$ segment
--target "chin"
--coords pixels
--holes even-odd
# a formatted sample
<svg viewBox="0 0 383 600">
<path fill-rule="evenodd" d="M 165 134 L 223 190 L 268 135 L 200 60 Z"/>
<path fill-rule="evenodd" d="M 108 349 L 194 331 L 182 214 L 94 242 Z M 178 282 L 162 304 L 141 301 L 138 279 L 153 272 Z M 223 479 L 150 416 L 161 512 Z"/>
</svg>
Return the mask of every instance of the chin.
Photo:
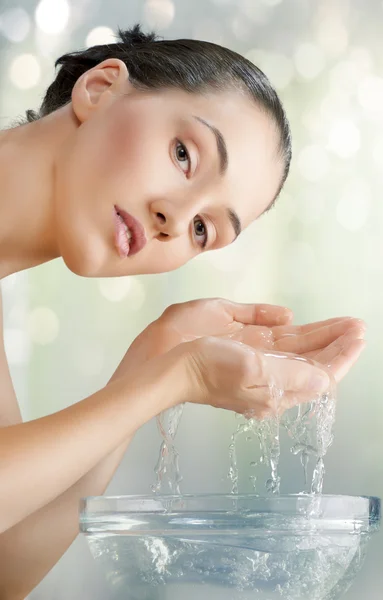
<svg viewBox="0 0 383 600">
<path fill-rule="evenodd" d="M 99 270 L 94 264 L 90 264 L 82 260 L 78 260 L 78 258 L 69 257 L 63 253 L 62 258 L 66 266 L 70 271 L 76 275 L 83 277 L 89 278 L 103 276 L 99 274 Z"/>
<path fill-rule="evenodd" d="M 181 265 L 158 259 L 157 255 L 154 261 L 152 255 L 145 255 L 145 249 L 133 256 L 122 259 L 118 256 L 118 252 L 112 247 L 110 248 L 106 246 L 104 240 L 100 239 L 97 235 L 77 236 L 72 228 L 71 234 L 60 240 L 60 251 L 62 259 L 69 270 L 80 277 L 92 278 L 113 277 L 158 274 L 173 271 L 179 268 Z"/>
<path fill-rule="evenodd" d="M 119 259 L 117 254 L 115 258 L 109 253 L 102 252 L 97 253 L 94 249 L 90 250 L 88 248 L 78 247 L 74 250 L 73 245 L 68 252 L 64 247 L 61 257 L 68 269 L 76 275 L 87 278 L 98 278 L 119 277 L 123 276 L 145 274 L 145 271 L 140 268 L 132 262 L 129 265 L 129 259 Z"/>
<path fill-rule="evenodd" d="M 105 273 L 112 270 L 107 268 L 110 263 L 110 255 L 105 250 L 105 246 L 97 243 L 93 239 L 91 244 L 89 238 L 85 242 L 83 238 L 77 239 L 73 238 L 69 239 L 67 238 L 64 243 L 60 243 L 60 251 L 62 259 L 69 270 L 78 276 L 91 278 L 107 276 L 113 276 L 113 273 Z"/>
</svg>

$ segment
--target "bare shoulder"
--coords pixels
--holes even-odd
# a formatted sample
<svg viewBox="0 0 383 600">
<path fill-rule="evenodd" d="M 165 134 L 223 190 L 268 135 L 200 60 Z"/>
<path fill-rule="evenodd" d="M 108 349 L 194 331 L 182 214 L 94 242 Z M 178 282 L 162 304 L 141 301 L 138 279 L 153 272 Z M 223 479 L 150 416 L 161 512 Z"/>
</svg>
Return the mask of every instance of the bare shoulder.
<svg viewBox="0 0 383 600">
<path fill-rule="evenodd" d="M 2 297 L 1 284 L 0 287 L 0 320 L 1 332 L 2 330 L 2 324 L 3 316 L 2 301 Z"/>
<path fill-rule="evenodd" d="M 4 344 L 3 317 L 3 312 L 1 286 L 0 284 L 0 428 L 9 425 L 21 422 L 21 416 L 8 365 Z"/>
<path fill-rule="evenodd" d="M 4 340 L 3 321 L 3 310 L 2 299 L 1 280 L 0 282 L 0 350 L 4 348 Z"/>
</svg>

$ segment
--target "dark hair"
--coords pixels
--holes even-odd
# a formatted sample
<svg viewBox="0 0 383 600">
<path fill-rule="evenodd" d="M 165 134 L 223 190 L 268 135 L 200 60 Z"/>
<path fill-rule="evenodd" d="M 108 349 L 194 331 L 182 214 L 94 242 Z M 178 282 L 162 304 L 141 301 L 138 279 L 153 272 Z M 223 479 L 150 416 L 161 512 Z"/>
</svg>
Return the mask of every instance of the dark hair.
<svg viewBox="0 0 383 600">
<path fill-rule="evenodd" d="M 63 55 L 56 61 L 55 66 L 60 66 L 56 78 L 47 91 L 39 112 L 27 110 L 27 121 L 33 121 L 47 115 L 71 101 L 72 90 L 79 77 L 85 72 L 108 58 L 117 58 L 123 61 L 127 66 L 131 83 L 138 89 L 179 88 L 191 93 L 202 92 L 212 88 L 218 91 L 234 88 L 244 91 L 264 110 L 272 117 L 280 134 L 279 152 L 284 162 L 284 172 L 277 196 L 288 175 L 291 159 L 291 136 L 289 124 L 285 112 L 276 92 L 263 72 L 247 59 L 231 50 L 209 42 L 188 39 L 170 40 L 159 39 L 154 33 L 144 34 L 138 24 L 131 29 L 124 31 L 118 30 L 119 41 L 113 44 L 99 45 L 84 50 Z"/>
</svg>

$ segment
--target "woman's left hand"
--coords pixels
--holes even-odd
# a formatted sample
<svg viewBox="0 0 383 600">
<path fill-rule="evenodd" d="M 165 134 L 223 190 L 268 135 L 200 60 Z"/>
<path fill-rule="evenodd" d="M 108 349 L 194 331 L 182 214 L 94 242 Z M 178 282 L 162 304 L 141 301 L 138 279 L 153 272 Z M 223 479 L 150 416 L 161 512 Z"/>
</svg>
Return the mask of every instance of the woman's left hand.
<svg viewBox="0 0 383 600">
<path fill-rule="evenodd" d="M 284 307 L 262 304 L 241 304 L 222 299 L 200 299 L 170 306 L 160 317 L 152 323 L 135 339 L 122 360 L 112 379 L 135 369 L 148 359 L 166 352 L 178 344 L 207 336 L 231 338 L 257 349 L 297 355 L 314 360 L 330 369 L 336 381 L 340 381 L 358 358 L 364 346 L 363 340 L 365 329 L 363 321 L 353 318 L 337 318 L 301 326 L 292 325 L 292 312 Z"/>
</svg>

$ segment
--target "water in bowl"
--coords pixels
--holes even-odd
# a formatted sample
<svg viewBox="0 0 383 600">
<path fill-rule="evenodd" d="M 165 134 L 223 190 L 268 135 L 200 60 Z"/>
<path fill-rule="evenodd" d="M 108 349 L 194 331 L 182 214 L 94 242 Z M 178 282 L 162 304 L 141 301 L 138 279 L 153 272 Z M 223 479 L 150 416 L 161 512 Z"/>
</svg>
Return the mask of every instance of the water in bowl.
<svg viewBox="0 0 383 600">
<path fill-rule="evenodd" d="M 83 511 L 82 528 L 87 535 L 91 551 L 104 570 L 110 584 L 113 600 L 308 600 L 335 600 L 347 590 L 361 566 L 369 538 L 379 519 L 379 502 L 375 499 L 321 496 L 313 517 L 308 512 L 313 501 L 307 496 L 278 497 L 278 505 L 271 505 L 272 499 L 252 496 L 234 497 L 215 497 L 215 510 L 209 497 L 196 497 L 205 510 L 199 510 L 185 496 L 181 498 L 161 497 L 156 509 L 149 512 L 150 504 L 134 504 L 142 509 L 131 512 L 126 510 L 92 513 L 92 508 Z M 125 509 L 132 505 L 132 498 L 126 497 Z"/>
</svg>

